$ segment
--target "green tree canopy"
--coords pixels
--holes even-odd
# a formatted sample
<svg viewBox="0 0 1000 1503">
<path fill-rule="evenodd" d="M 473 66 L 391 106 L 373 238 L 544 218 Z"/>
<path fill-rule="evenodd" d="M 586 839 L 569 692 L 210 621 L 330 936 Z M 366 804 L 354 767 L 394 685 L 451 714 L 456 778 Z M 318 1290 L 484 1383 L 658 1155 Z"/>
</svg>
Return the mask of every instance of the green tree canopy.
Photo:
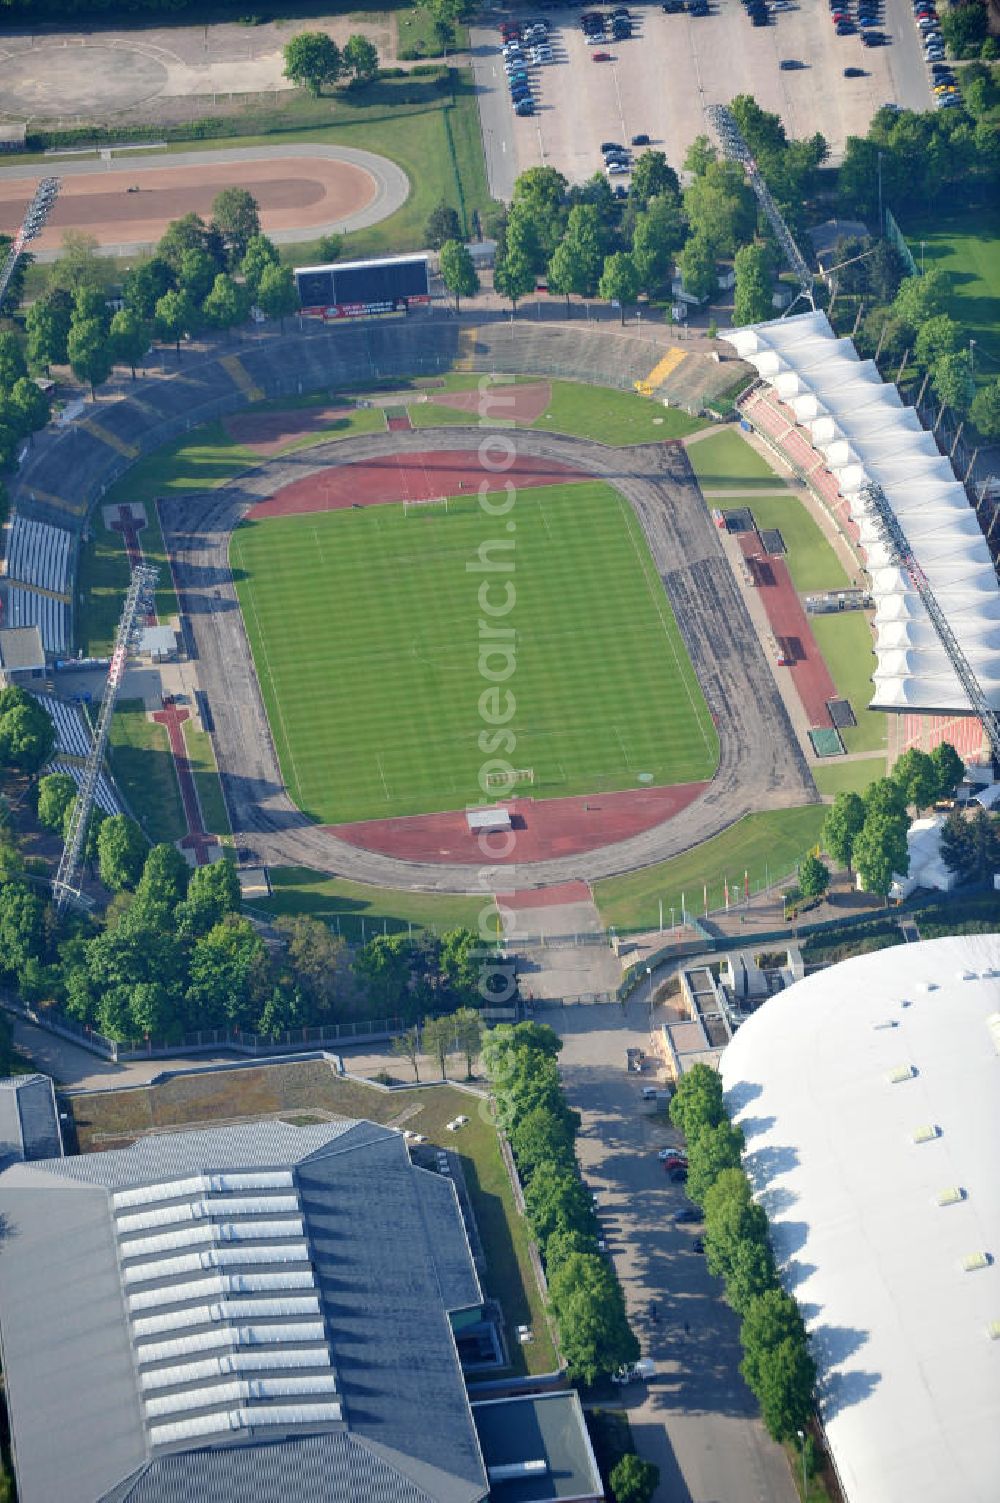
<svg viewBox="0 0 1000 1503">
<path fill-rule="evenodd" d="M 176 287 L 176 276 L 172 265 L 160 256 L 155 256 L 131 269 L 126 275 L 123 285 L 123 299 L 125 307 L 147 323 L 153 319 L 157 302 L 167 292 Z"/>
<path fill-rule="evenodd" d="M 121 814 L 106 818 L 100 828 L 97 843 L 100 878 L 105 886 L 113 892 L 135 888 L 141 877 L 149 844 L 138 824 L 127 815 Z"/>
<path fill-rule="evenodd" d="M 341 936 L 334 934 L 326 923 L 307 914 L 279 919 L 277 926 L 287 942 L 287 960 L 296 985 L 308 999 L 311 1016 L 320 1019 L 332 1017 L 350 994 L 352 985 L 347 947 Z"/>
<path fill-rule="evenodd" d="M 618 304 L 620 309 L 621 323 L 624 325 L 627 306 L 637 300 L 640 288 L 639 274 L 631 254 L 624 252 L 616 252 L 606 257 L 598 288 L 599 294 L 605 301 Z"/>
<path fill-rule="evenodd" d="M 636 216 L 632 240 L 632 254 L 643 290 L 650 292 L 666 282 L 675 256 L 683 244 L 687 228 L 679 198 L 669 192 L 650 198 L 644 211 Z"/>
<path fill-rule="evenodd" d="M 23 437 L 41 431 L 47 424 L 49 417 L 49 400 L 33 379 L 21 376 L 14 383 L 7 394 L 3 407 L 5 419 Z"/>
<path fill-rule="evenodd" d="M 874 780 L 868 786 L 863 796 L 863 802 L 866 817 L 874 813 L 903 817 L 906 813 L 907 801 L 906 789 L 896 778 L 886 776 Z"/>
<path fill-rule="evenodd" d="M 54 749 L 56 741 L 55 731 L 49 714 L 34 696 L 15 685 L 0 689 L 0 763 L 26 773 L 34 773 L 48 760 Z"/>
<path fill-rule="evenodd" d="M 27 366 L 21 340 L 10 330 L 0 330 L 0 387 L 11 387 L 17 379 L 27 374 Z"/>
<path fill-rule="evenodd" d="M 178 927 L 183 933 L 204 934 L 228 914 L 239 911 L 241 900 L 239 882 L 235 865 L 231 859 L 226 858 L 195 869 L 190 873 L 184 902 L 175 910 Z"/>
<path fill-rule="evenodd" d="M 538 259 L 534 264 L 535 271 L 541 270 L 551 257 L 566 228 L 568 213 L 567 201 L 568 185 L 567 179 L 553 167 L 538 166 L 527 169 L 517 177 L 514 184 L 508 228 L 509 235 L 510 218 L 531 222 L 534 231 L 538 250 Z"/>
<path fill-rule="evenodd" d="M 921 325 L 917 332 L 914 347 L 914 356 L 918 363 L 924 366 L 932 366 L 944 355 L 952 353 L 958 349 L 961 341 L 961 331 L 957 323 L 948 314 L 942 313 L 929 319 Z"/>
<path fill-rule="evenodd" d="M 860 795 L 855 792 L 837 793 L 824 819 L 821 834 L 822 845 L 839 865 L 850 869 L 852 865 L 852 854 L 854 842 L 864 823 L 865 817 L 865 807 Z"/>
<path fill-rule="evenodd" d="M 94 318 L 72 321 L 67 342 L 67 350 L 70 366 L 75 376 L 89 385 L 92 395 L 96 395 L 96 388 L 106 380 L 112 369 L 112 353 L 108 335 L 101 320 Z"/>
<path fill-rule="evenodd" d="M 1000 376 L 979 389 L 971 404 L 969 411 L 970 418 L 982 437 L 988 440 L 1000 439 Z"/>
<path fill-rule="evenodd" d="M 680 185 L 677 175 L 670 166 L 664 152 L 654 149 L 644 149 L 634 161 L 629 190 L 630 196 L 641 208 L 645 208 L 653 197 L 667 194 L 678 200 L 680 196 Z"/>
<path fill-rule="evenodd" d="M 457 211 L 442 198 L 431 212 L 425 226 L 424 237 L 428 246 L 434 250 L 440 250 L 443 245 L 450 241 L 464 242 L 464 236 L 461 222 Z"/>
<path fill-rule="evenodd" d="M 370 39 L 360 34 L 352 34 L 344 45 L 342 57 L 344 68 L 353 75 L 353 82 L 357 85 L 363 85 L 375 79 L 379 69 L 379 59 L 376 46 Z"/>
<path fill-rule="evenodd" d="M 816 1380 L 816 1366 L 803 1340 L 787 1340 L 763 1353 L 757 1362 L 758 1386 L 754 1389 L 766 1427 L 773 1438 L 778 1442 L 792 1440 L 807 1425 L 813 1409 L 813 1392 Z"/>
<path fill-rule="evenodd" d="M 830 872 L 826 865 L 814 854 L 810 853 L 800 863 L 798 876 L 799 886 L 805 899 L 813 899 L 821 897 L 828 890 L 830 879 Z"/>
<path fill-rule="evenodd" d="M 447 1078 L 447 1059 L 454 1051 L 455 1039 L 452 1021 L 449 1015 L 425 1020 L 423 1028 L 423 1051 L 437 1062 L 442 1080 Z"/>
<path fill-rule="evenodd" d="M 682 164 L 685 171 L 691 173 L 696 177 L 703 177 L 709 166 L 718 161 L 718 153 L 707 135 L 699 134 L 692 142 Z"/>
<path fill-rule="evenodd" d="M 259 287 L 262 275 L 267 267 L 280 264 L 280 257 L 276 246 L 265 234 L 255 234 L 248 242 L 242 260 L 241 269 L 246 285 L 255 297 Z"/>
<path fill-rule="evenodd" d="M 48 289 L 63 289 L 73 294 L 81 287 L 106 288 L 110 277 L 109 262 L 99 254 L 99 243 L 94 235 L 68 228 L 63 234 L 60 254 L 50 269 L 47 284 Z"/>
<path fill-rule="evenodd" d="M 454 296 L 456 312 L 460 310 L 460 298 L 474 296 L 479 290 L 479 278 L 469 249 L 457 240 L 448 240 L 440 249 L 440 272 L 446 289 Z"/>
<path fill-rule="evenodd" d="M 194 304 L 202 303 L 210 291 L 216 278 L 219 269 L 216 261 L 203 246 L 193 245 L 184 250 L 181 256 L 177 277 L 178 288 L 187 295 Z"/>
<path fill-rule="evenodd" d="M 688 1141 L 689 1163 L 687 1195 L 698 1204 L 703 1204 L 707 1193 L 722 1170 L 739 1167 L 745 1143 L 743 1131 L 726 1120 L 712 1126 L 704 1126 Z"/>
<path fill-rule="evenodd" d="M 985 882 L 992 872 L 1000 868 L 1000 822 L 979 806 L 967 816 L 959 808 L 949 812 L 941 834 L 941 854 L 946 866 L 964 882 L 975 880 Z"/>
<path fill-rule="evenodd" d="M 684 208 L 693 236 L 703 238 L 711 247 L 715 257 L 733 255 L 736 249 L 753 238 L 756 224 L 756 199 L 744 180 L 742 169 L 729 162 L 717 162 L 709 165 L 701 176 L 696 177 L 684 192 Z"/>
<path fill-rule="evenodd" d="M 267 974 L 267 953 L 263 941 L 247 919 L 230 914 L 194 943 L 191 951 L 187 997 L 188 1014 L 193 1027 L 208 1028 L 231 1026 L 246 1027 L 255 1023 L 260 1014 Z"/>
<path fill-rule="evenodd" d="M 155 304 L 154 319 L 154 331 L 157 338 L 163 342 L 173 342 L 179 355 L 181 339 L 186 335 L 192 333 L 197 326 L 198 320 L 196 309 L 184 292 L 177 290 L 170 290 L 161 296 Z"/>
<path fill-rule="evenodd" d="M 284 319 L 297 311 L 301 303 L 291 267 L 279 265 L 268 265 L 263 269 L 259 282 L 256 297 L 257 306 L 271 319 L 277 318 L 283 330 Z"/>
<path fill-rule="evenodd" d="M 690 1142 L 703 1128 L 714 1127 L 727 1120 L 723 1102 L 722 1083 L 718 1072 L 702 1062 L 698 1062 L 682 1076 L 669 1107 L 670 1120 Z"/>
<path fill-rule="evenodd" d="M 932 367 L 931 384 L 937 397 L 961 417 L 969 413 L 975 393 L 975 384 L 970 350 L 964 349 L 940 356 Z"/>
<path fill-rule="evenodd" d="M 480 1013 L 475 1008 L 461 1007 L 452 1016 L 456 1049 L 466 1060 L 466 1079 L 472 1079 L 474 1063 L 481 1051 L 483 1034 L 483 1025 Z"/>
<path fill-rule="evenodd" d="M 596 1227 L 591 1197 L 575 1168 L 567 1168 L 563 1163 L 544 1160 L 538 1163 L 524 1194 L 529 1222 L 543 1253 L 555 1232 L 577 1231 L 590 1239 L 589 1250 L 593 1251 Z"/>
<path fill-rule="evenodd" d="M 343 67 L 342 57 L 338 48 L 331 38 L 323 32 L 302 32 L 291 39 L 284 48 L 284 76 L 297 85 L 306 87 L 317 98 L 324 87 L 335 83 L 341 74 Z"/>
<path fill-rule="evenodd" d="M 205 317 L 211 326 L 223 330 L 227 330 L 235 327 L 246 319 L 248 308 L 247 290 L 226 273 L 219 273 L 215 278 L 211 289 L 202 305 Z"/>
<path fill-rule="evenodd" d="M 773 315 L 771 275 L 771 258 L 767 247 L 758 242 L 738 248 L 735 257 L 735 285 L 733 319 L 734 325 L 746 325 L 764 321 Z"/>
<path fill-rule="evenodd" d="M 172 844 L 161 843 L 152 847 L 146 856 L 141 877 L 136 890 L 137 899 L 147 899 L 171 912 L 185 899 L 191 870 L 181 852 Z"/>
<path fill-rule="evenodd" d="M 149 348 L 152 335 L 152 325 L 127 306 L 115 312 L 111 321 L 109 339 L 113 359 L 129 366 L 133 381 L 136 377 L 136 365 L 143 357 Z"/>
<path fill-rule="evenodd" d="M 898 758 L 893 767 L 891 776 L 903 792 L 906 804 L 915 806 L 918 810 L 926 808 L 941 796 L 937 768 L 931 755 L 916 748 L 910 748 Z"/>
<path fill-rule="evenodd" d="M 913 335 L 930 320 L 945 312 L 948 289 L 948 278 L 941 268 L 931 268 L 926 274 L 908 277 L 901 282 L 892 305 L 892 312 L 906 324 Z"/>
<path fill-rule="evenodd" d="M 565 1258 L 554 1270 L 549 1281 L 550 1300 L 557 1324 L 560 1346 L 570 1379 L 590 1384 L 637 1359 L 640 1352 L 639 1344 L 628 1324 L 622 1291 L 606 1261 L 597 1254 L 575 1253 Z"/>
<path fill-rule="evenodd" d="M 510 1130 L 510 1141 L 522 1178 L 530 1180 L 539 1164 L 546 1162 L 560 1163 L 568 1167 L 574 1165 L 574 1123 L 554 1114 L 549 1108 L 541 1106 L 525 1112 Z"/>
<path fill-rule="evenodd" d="M 628 1452 L 620 1458 L 611 1471 L 609 1479 L 615 1503 L 651 1503 L 660 1482 L 660 1470 L 655 1464 L 642 1459 L 635 1452 Z"/>
<path fill-rule="evenodd" d="M 507 251 L 502 259 L 497 262 L 494 273 L 494 288 L 502 296 L 508 298 L 515 310 L 518 302 L 535 288 L 535 271 L 530 259 L 521 249 L 508 247 Z"/>
<path fill-rule="evenodd" d="M 931 751 L 930 755 L 936 770 L 939 798 L 952 798 L 964 776 L 965 769 L 963 760 L 950 742 L 942 741 Z"/>
<path fill-rule="evenodd" d="M 63 832 L 67 810 L 75 801 L 77 789 L 75 780 L 66 773 L 52 773 L 40 779 L 38 785 L 38 803 L 37 810 L 39 822 L 47 829 L 61 836 Z"/>
<path fill-rule="evenodd" d="M 68 360 L 67 343 L 72 314 L 72 302 L 69 294 L 62 289 L 53 289 L 34 301 L 25 312 L 25 327 L 27 338 L 27 356 L 32 365 L 41 367 L 47 373 L 51 364 L 63 364 Z"/>
<path fill-rule="evenodd" d="M 709 240 L 702 233 L 691 233 L 677 257 L 677 266 L 686 292 L 700 302 L 704 302 L 712 297 L 718 288 L 715 251 Z"/>
<path fill-rule="evenodd" d="M 909 868 L 909 859 L 906 836 L 908 824 L 906 818 L 881 812 L 875 812 L 866 816 L 865 822 L 854 843 L 853 853 L 854 863 L 866 891 L 886 897 L 889 893 L 894 875 L 905 876 Z"/>
<path fill-rule="evenodd" d="M 20 882 L 9 881 L 0 886 L 0 969 L 9 976 L 17 976 L 30 959 L 40 959 L 45 950 L 46 938 L 43 903 L 37 894 Z"/>
<path fill-rule="evenodd" d="M 261 233 L 258 201 L 246 188 L 231 186 L 220 191 L 213 200 L 211 211 L 211 225 L 222 240 L 231 266 L 240 266 L 250 241 Z"/>
<path fill-rule="evenodd" d="M 207 251 L 218 264 L 221 260 L 219 242 L 201 217 L 192 211 L 170 222 L 160 240 L 153 260 L 167 263 L 175 277 L 180 273 L 183 257 L 186 251 L 196 249 Z"/>
</svg>

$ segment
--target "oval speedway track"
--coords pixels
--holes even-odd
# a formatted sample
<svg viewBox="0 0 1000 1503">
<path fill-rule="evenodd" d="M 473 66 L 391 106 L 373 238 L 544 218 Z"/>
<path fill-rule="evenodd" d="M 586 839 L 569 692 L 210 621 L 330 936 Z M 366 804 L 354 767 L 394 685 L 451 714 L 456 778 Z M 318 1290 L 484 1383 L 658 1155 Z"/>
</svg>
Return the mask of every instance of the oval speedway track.
<svg viewBox="0 0 1000 1503">
<path fill-rule="evenodd" d="M 365 436 L 328 443 L 295 455 L 262 463 L 219 490 L 168 500 L 159 510 L 189 650 L 198 663 L 199 682 L 211 705 L 218 764 L 237 842 L 249 842 L 263 862 L 306 866 L 380 886 L 454 892 L 494 891 L 614 875 L 672 857 L 716 834 L 750 811 L 815 802 L 818 796 L 747 611 L 682 449 L 654 444 L 616 450 L 591 441 L 521 430 L 515 436 L 519 454 L 563 461 L 613 485 L 631 504 L 640 522 L 716 724 L 721 758 L 716 775 L 701 797 L 671 819 L 640 834 L 589 853 L 515 865 L 413 863 L 360 849 L 308 821 L 286 795 L 228 563 L 229 536 L 249 507 L 291 482 L 322 470 L 387 455 L 478 448 L 486 430 L 480 424 Z"/>
</svg>

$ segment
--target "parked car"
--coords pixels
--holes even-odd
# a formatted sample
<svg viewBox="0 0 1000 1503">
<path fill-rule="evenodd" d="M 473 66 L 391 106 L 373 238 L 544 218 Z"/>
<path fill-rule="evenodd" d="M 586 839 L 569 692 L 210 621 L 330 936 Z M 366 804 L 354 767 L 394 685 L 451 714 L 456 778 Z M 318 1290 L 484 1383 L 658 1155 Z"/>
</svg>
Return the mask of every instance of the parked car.
<svg viewBox="0 0 1000 1503">
<path fill-rule="evenodd" d="M 687 1167 L 679 1166 L 669 1172 L 669 1178 L 672 1183 L 679 1184 L 686 1183 L 688 1175 Z"/>
<path fill-rule="evenodd" d="M 685 9 L 684 0 L 664 0 L 660 7 L 664 13 L 671 14 L 683 13 Z"/>
<path fill-rule="evenodd" d="M 852 66 L 844 69 L 843 72 L 845 78 L 859 78 L 868 76 L 865 70 L 861 68 Z"/>
<path fill-rule="evenodd" d="M 671 1146 L 666 1146 L 658 1151 L 658 1157 L 662 1162 L 675 1157 L 687 1163 L 687 1154 L 685 1150 Z"/>
<path fill-rule="evenodd" d="M 663 1160 L 664 1171 L 669 1173 L 675 1169 L 682 1168 L 686 1170 L 688 1167 L 686 1159 L 675 1156 L 671 1156 Z"/>
<path fill-rule="evenodd" d="M 529 116 L 534 114 L 534 104 L 530 96 L 521 99 L 516 102 L 514 107 L 515 113 L 519 116 Z"/>
<path fill-rule="evenodd" d="M 705 1246 L 703 1238 L 697 1237 L 692 1244 L 692 1249 L 694 1253 L 703 1255 L 705 1251 Z"/>
<path fill-rule="evenodd" d="M 889 44 L 890 39 L 888 35 L 877 31 L 867 31 L 862 33 L 861 40 L 863 45 L 870 47 L 877 47 Z"/>
<path fill-rule="evenodd" d="M 609 175 L 621 175 L 629 173 L 631 169 L 628 162 L 617 160 L 613 160 L 607 166 L 607 171 Z"/>
<path fill-rule="evenodd" d="M 620 1367 L 612 1376 L 612 1382 L 622 1385 L 635 1381 L 651 1379 L 655 1374 L 655 1362 L 649 1358 L 640 1358 L 637 1362 L 626 1367 Z"/>
<path fill-rule="evenodd" d="M 628 189 L 622 184 L 615 184 L 612 189 L 613 196 L 617 201 L 626 200 L 628 196 Z"/>
<path fill-rule="evenodd" d="M 605 51 L 600 51 L 592 54 L 592 59 L 595 63 L 611 61 L 611 55 Z"/>
<path fill-rule="evenodd" d="M 631 145 L 637 147 L 645 147 L 650 145 L 650 136 L 644 132 L 631 137 Z"/>
<path fill-rule="evenodd" d="M 790 71 L 803 69 L 805 65 L 802 61 L 795 59 L 782 59 L 779 63 L 779 69 L 783 71 Z"/>
<path fill-rule="evenodd" d="M 674 1223 L 679 1225 L 692 1224 L 699 1224 L 702 1220 L 702 1213 L 696 1208 L 691 1206 L 678 1211 L 673 1218 Z"/>
</svg>

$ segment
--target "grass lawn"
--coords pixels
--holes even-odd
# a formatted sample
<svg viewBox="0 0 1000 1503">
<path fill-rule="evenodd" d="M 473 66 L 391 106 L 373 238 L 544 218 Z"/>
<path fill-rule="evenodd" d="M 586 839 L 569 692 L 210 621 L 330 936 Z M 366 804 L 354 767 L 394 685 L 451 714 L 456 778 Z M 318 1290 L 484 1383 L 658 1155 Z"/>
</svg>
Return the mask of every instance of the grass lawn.
<svg viewBox="0 0 1000 1503">
<path fill-rule="evenodd" d="M 977 340 L 976 359 L 977 375 L 983 380 L 995 378 L 1000 370 L 1000 205 L 994 202 L 967 209 L 955 215 L 937 214 L 925 221 L 907 219 L 904 229 L 914 259 L 920 266 L 922 241 L 925 271 L 935 267 L 948 272 L 950 284 L 947 312 L 964 328 L 966 340 L 970 335 Z"/>
<path fill-rule="evenodd" d="M 686 452 L 702 490 L 707 493 L 715 489 L 759 489 L 772 491 L 784 483 L 763 457 L 757 453 L 735 428 L 728 428 L 689 446 Z"/>
<path fill-rule="evenodd" d="M 182 731 L 205 827 L 209 832 L 221 837 L 227 837 L 232 833 L 223 796 L 210 736 L 206 733 L 198 730 L 188 721 L 182 724 Z"/>
<path fill-rule="evenodd" d="M 610 445 L 624 445 L 684 437 L 708 426 L 708 421 L 692 417 L 677 408 L 665 408 L 660 404 L 636 393 L 567 381 L 553 381 L 550 407 L 532 426 L 536 428 L 587 438 Z"/>
<path fill-rule="evenodd" d="M 642 774 L 660 785 L 710 778 L 718 761 L 717 735 L 638 524 L 624 498 L 600 482 L 518 491 L 515 543 L 470 495 L 452 498 L 449 509 L 379 506 L 244 523 L 232 537 L 230 559 L 285 782 L 298 806 L 323 823 L 461 808 L 481 798 L 479 779 L 485 761 L 511 756 L 515 767 L 534 770 L 534 795 L 542 797 L 637 786 Z M 489 562 L 511 562 L 517 581 L 506 644 L 480 642 L 479 582 L 468 566 L 487 545 Z M 511 716 L 505 741 L 487 730 L 479 705 L 492 673 L 504 684 L 510 668 L 516 675 L 514 705 L 500 696 L 486 713 Z M 495 602 L 500 582 L 487 574 Z"/>
<path fill-rule="evenodd" d="M 810 805 L 797 808 L 751 814 L 719 835 L 676 858 L 642 870 L 596 883 L 593 891 L 605 926 L 614 925 L 620 932 L 657 927 L 660 898 L 667 913 L 673 906 L 679 921 L 682 893 L 689 912 L 700 914 L 703 909 L 703 885 L 707 883 L 710 910 L 723 905 L 725 880 L 742 892 L 745 870 L 748 874 L 752 891 L 760 889 L 766 881 L 789 875 L 817 840 L 826 811 L 823 805 Z"/>
<path fill-rule="evenodd" d="M 856 760 L 832 759 L 828 762 L 812 766 L 812 771 L 815 783 L 821 794 L 831 797 L 841 792 L 864 792 L 870 783 L 886 774 L 886 761 L 884 755 Z"/>
<path fill-rule="evenodd" d="M 867 617 L 861 611 L 846 611 L 842 613 L 810 617 L 810 622 L 817 642 L 830 670 L 839 694 L 850 701 L 858 722 L 857 726 L 841 731 L 847 752 L 883 751 L 888 744 L 887 722 L 885 714 L 867 709 L 874 689 L 870 678 L 877 664 L 872 649 L 872 633 Z"/>
<path fill-rule="evenodd" d="M 278 916 L 306 914 L 323 920 L 351 942 L 363 942 L 376 933 L 404 931 L 411 925 L 415 929 L 430 929 L 439 933 L 458 926 L 478 930 L 479 917 L 486 905 L 493 911 L 494 905 L 482 897 L 382 889 L 336 877 L 329 877 L 307 868 L 271 867 L 269 873 L 273 891 L 270 898 L 252 905 Z"/>
<path fill-rule="evenodd" d="M 486 1257 L 485 1291 L 502 1302 L 514 1374 L 543 1373 L 555 1368 L 555 1354 L 529 1256 L 530 1237 L 526 1222 L 518 1214 L 487 1103 L 449 1086 L 388 1092 L 335 1076 L 326 1062 L 309 1061 L 179 1077 L 160 1086 L 90 1094 L 74 1098 L 73 1109 L 82 1152 L 123 1145 L 140 1133 L 278 1115 L 301 1122 L 335 1115 L 354 1116 L 385 1123 L 405 1118 L 407 1127 L 424 1134 L 430 1142 L 458 1153 Z M 513 1329 L 522 1323 L 531 1324 L 535 1341 L 521 1347 Z M 461 1113 L 471 1119 L 459 1134 L 448 1133 L 445 1123 Z"/>
<path fill-rule="evenodd" d="M 789 490 L 780 494 L 755 496 L 746 500 L 759 529 L 776 528 L 781 532 L 787 551 L 786 560 L 795 589 L 801 594 L 840 589 L 849 585 L 850 581 L 834 550 L 800 497 Z"/>
<path fill-rule="evenodd" d="M 177 841 L 186 833 L 186 823 L 165 727 L 148 720 L 142 700 L 119 700 L 110 729 L 111 766 L 115 777 L 134 816 L 139 820 L 152 843 Z"/>
</svg>

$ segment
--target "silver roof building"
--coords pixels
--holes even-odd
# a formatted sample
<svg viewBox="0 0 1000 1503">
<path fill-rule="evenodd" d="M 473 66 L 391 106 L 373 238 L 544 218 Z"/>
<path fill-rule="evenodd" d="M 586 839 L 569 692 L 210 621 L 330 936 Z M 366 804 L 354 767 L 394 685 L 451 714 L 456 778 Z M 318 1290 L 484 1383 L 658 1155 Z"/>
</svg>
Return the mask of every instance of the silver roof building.
<svg viewBox="0 0 1000 1503">
<path fill-rule="evenodd" d="M 27 1503 L 314 1503 L 477 1503 L 487 1494 L 487 1479 L 448 1314 L 481 1303 L 482 1297 L 453 1184 L 412 1165 L 400 1134 L 367 1122 L 343 1121 L 302 1128 L 279 1122 L 148 1138 L 120 1151 L 10 1165 L 0 1177 L 0 1336 L 19 1496 Z"/>
</svg>

